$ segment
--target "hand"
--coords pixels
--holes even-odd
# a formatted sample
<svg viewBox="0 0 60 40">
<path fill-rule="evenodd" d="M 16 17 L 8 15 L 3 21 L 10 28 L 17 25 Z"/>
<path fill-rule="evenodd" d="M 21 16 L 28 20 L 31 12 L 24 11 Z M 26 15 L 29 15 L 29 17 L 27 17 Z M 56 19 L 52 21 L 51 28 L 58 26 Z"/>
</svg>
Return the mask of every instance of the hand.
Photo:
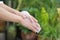
<svg viewBox="0 0 60 40">
<path fill-rule="evenodd" d="M 38 23 L 30 22 L 29 19 L 25 18 L 27 19 L 22 19 L 20 22 L 23 26 L 33 31 L 34 32 L 39 33 L 41 29 L 39 24 Z"/>
<path fill-rule="evenodd" d="M 22 11 L 20 14 L 20 16 L 24 17 L 22 18 L 28 18 L 31 22 L 35 21 L 33 22 L 39 22 L 37 20 L 26 11 Z"/>
<path fill-rule="evenodd" d="M 35 32 L 39 33 L 41 29 L 39 24 L 38 24 L 37 20 L 28 13 L 24 11 L 22 13 L 21 11 L 21 15 L 25 18 L 22 19 L 20 23 L 25 27 Z"/>
</svg>

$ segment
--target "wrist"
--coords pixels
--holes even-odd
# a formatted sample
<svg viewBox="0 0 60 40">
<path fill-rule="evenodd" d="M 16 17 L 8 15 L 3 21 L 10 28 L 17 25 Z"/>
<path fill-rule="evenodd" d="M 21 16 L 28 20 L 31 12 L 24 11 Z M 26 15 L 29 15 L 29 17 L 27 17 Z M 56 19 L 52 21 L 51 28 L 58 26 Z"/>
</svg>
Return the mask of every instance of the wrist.
<svg viewBox="0 0 60 40">
<path fill-rule="evenodd" d="M 21 23 L 22 21 L 22 17 L 20 17 L 19 19 L 18 17 L 17 23 Z"/>
</svg>

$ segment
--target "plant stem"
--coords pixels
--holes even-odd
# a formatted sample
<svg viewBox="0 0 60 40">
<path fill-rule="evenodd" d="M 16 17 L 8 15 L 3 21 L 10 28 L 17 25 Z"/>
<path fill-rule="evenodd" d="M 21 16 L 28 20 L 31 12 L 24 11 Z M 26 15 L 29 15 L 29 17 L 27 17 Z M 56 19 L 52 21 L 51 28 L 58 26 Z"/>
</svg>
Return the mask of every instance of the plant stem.
<svg viewBox="0 0 60 40">
<path fill-rule="evenodd" d="M 18 0 L 18 5 L 16 9 L 16 10 L 20 10 L 20 5 L 21 7 L 22 0 Z"/>
</svg>

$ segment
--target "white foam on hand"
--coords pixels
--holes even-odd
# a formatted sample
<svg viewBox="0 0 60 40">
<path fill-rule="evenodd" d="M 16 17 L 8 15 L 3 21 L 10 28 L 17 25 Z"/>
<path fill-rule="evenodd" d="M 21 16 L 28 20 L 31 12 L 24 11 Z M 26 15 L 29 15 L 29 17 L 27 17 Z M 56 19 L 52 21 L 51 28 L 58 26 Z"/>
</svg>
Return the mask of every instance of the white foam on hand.
<svg viewBox="0 0 60 40">
<path fill-rule="evenodd" d="M 0 1 L 0 3 L 3 3 L 3 1 Z"/>
<path fill-rule="evenodd" d="M 30 16 L 29 12 L 25 11 L 22 11 L 22 15 L 23 14 L 26 16 Z"/>
</svg>

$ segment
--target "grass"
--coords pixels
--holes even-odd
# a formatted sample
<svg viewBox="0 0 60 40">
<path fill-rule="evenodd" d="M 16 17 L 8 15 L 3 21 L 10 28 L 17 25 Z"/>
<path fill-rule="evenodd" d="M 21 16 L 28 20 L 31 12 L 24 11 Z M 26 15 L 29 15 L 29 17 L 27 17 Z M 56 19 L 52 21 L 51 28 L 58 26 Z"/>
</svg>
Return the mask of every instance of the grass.
<svg viewBox="0 0 60 40">
<path fill-rule="evenodd" d="M 59 15 L 58 18 L 58 22 L 59 22 L 57 26 L 58 26 L 58 35 L 59 33 L 58 38 L 57 40 L 60 40 L 60 30 L 59 32 L 60 28 L 60 8 L 57 8 L 58 14 Z"/>
</svg>

